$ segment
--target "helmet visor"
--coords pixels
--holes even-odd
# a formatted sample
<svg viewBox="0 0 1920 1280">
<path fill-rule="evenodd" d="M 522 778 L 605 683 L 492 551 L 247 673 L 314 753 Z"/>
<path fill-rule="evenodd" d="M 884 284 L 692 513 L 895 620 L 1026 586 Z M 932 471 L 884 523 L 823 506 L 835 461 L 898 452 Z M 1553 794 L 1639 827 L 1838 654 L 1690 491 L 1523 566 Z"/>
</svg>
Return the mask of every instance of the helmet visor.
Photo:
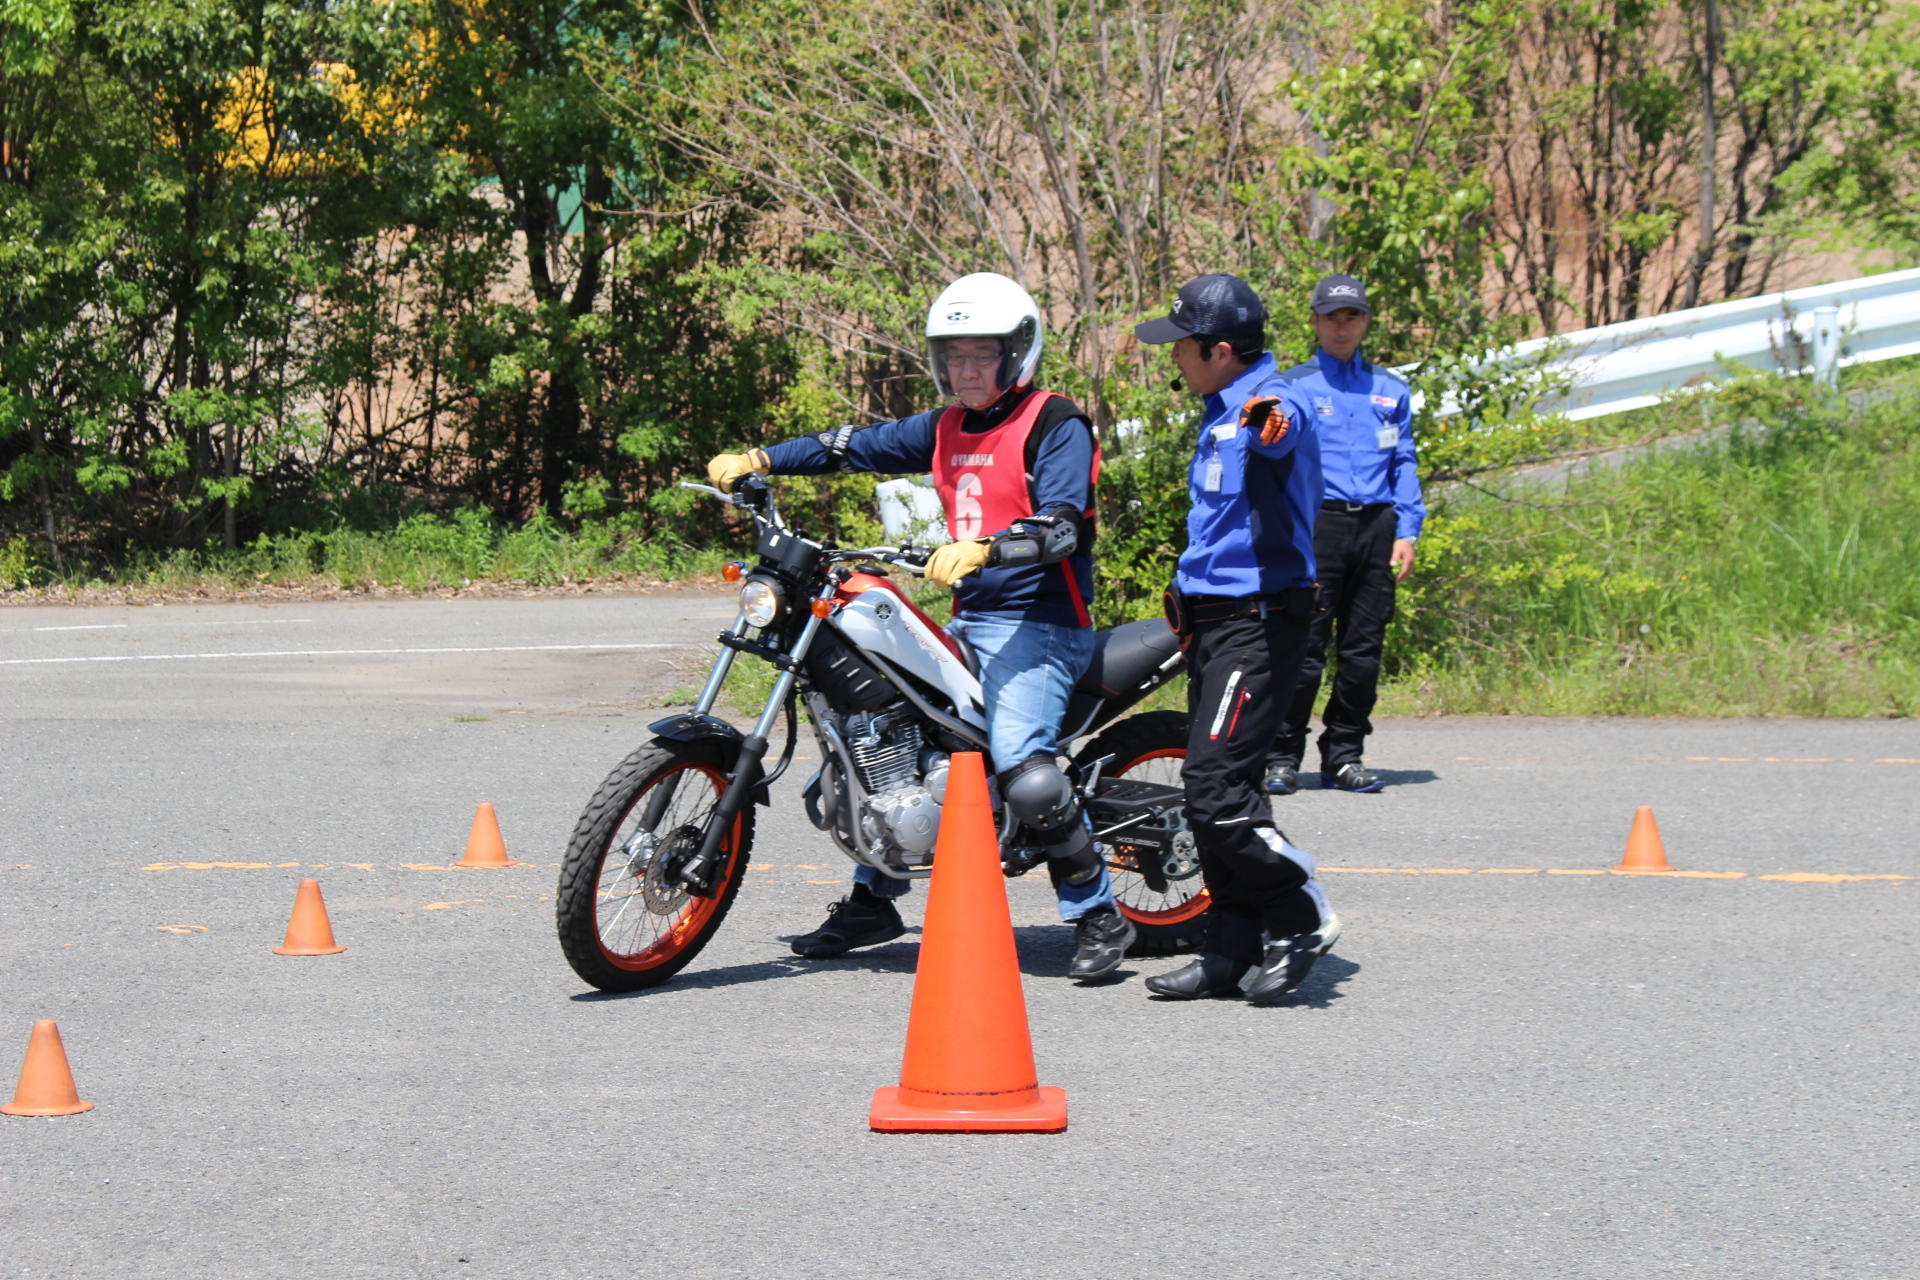
<svg viewBox="0 0 1920 1280">
<path fill-rule="evenodd" d="M 1013 343 L 1009 338 L 992 336 L 950 336 L 932 339 L 930 345 L 931 360 L 937 383 L 944 394 L 955 394 L 954 374 L 957 370 L 967 376 L 983 372 L 997 390 L 1006 390 L 1019 364 L 1012 351 Z"/>
</svg>

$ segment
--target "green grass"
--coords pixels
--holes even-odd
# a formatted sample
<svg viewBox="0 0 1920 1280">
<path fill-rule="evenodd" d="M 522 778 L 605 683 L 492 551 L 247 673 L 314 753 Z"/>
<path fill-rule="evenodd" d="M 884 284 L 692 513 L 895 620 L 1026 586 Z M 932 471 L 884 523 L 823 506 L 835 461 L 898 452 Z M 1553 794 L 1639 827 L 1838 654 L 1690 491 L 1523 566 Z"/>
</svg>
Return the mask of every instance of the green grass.
<svg viewBox="0 0 1920 1280">
<path fill-rule="evenodd" d="M 0 546 L 0 587 L 37 585 L 74 592 L 100 587 L 146 590 L 241 591 L 266 587 L 359 590 L 386 588 L 414 591 L 456 589 L 480 582 L 547 585 L 633 578 L 655 583 L 715 574 L 730 553 L 646 537 L 613 523 L 591 524 L 574 533 L 542 517 L 515 528 L 503 527 L 475 508 L 451 516 L 415 515 L 384 531 L 343 528 L 262 536 L 236 550 L 207 549 L 139 559 L 113 573 L 61 579 L 47 572 L 24 538 Z"/>
<path fill-rule="evenodd" d="M 1724 440 L 1679 453 L 1651 456 L 1527 502 L 1441 502 L 1421 543 L 1421 573 L 1409 584 L 1389 647 L 1391 671 L 1382 711 L 1420 714 L 1465 713 L 1909 716 L 1920 712 L 1920 576 L 1913 572 L 1915 510 L 1920 510 L 1920 449 L 1910 425 L 1920 406 L 1920 378 L 1878 379 L 1882 399 L 1851 410 L 1807 387 L 1771 381 L 1732 393 L 1763 400 L 1765 429 L 1735 427 Z"/>
</svg>

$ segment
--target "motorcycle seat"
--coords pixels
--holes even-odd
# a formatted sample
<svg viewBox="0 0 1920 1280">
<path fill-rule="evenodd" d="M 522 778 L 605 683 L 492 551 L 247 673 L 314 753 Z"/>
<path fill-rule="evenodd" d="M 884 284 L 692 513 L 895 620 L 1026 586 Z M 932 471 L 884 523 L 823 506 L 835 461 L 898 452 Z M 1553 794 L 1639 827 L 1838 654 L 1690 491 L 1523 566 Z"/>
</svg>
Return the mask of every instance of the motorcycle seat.
<svg viewBox="0 0 1920 1280">
<path fill-rule="evenodd" d="M 1096 652 L 1085 674 L 1076 685 L 1076 691 L 1100 697 L 1114 697 L 1136 690 L 1169 656 L 1179 650 L 1179 639 L 1163 619 L 1154 618 L 1128 623 L 1096 633 Z"/>
</svg>

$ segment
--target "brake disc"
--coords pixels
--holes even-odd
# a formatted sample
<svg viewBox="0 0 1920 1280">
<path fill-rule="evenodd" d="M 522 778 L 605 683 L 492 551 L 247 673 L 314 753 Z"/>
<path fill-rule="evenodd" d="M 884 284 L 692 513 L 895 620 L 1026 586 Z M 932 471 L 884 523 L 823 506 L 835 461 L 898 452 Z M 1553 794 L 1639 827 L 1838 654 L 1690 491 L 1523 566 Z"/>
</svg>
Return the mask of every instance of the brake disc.
<svg viewBox="0 0 1920 1280">
<path fill-rule="evenodd" d="M 697 853 L 703 832 L 695 825 L 682 825 L 659 842 L 644 868 L 641 892 L 647 912 L 659 916 L 671 916 L 681 910 L 689 896 L 685 887 L 678 882 L 678 871 Z"/>
</svg>

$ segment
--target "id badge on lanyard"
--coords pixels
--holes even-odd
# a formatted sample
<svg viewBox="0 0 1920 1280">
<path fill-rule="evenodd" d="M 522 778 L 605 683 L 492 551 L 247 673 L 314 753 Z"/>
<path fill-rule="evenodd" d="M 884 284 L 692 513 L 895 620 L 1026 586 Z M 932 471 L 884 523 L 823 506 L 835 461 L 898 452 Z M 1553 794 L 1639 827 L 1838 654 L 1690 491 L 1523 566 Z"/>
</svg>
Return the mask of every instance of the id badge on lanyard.
<svg viewBox="0 0 1920 1280">
<path fill-rule="evenodd" d="M 1203 473 L 1203 487 L 1208 492 L 1220 492 L 1223 481 L 1223 463 L 1219 453 L 1222 442 L 1232 439 L 1238 428 L 1231 424 L 1223 424 L 1213 428 L 1211 434 L 1214 444 L 1213 453 L 1206 462 Z"/>
</svg>

